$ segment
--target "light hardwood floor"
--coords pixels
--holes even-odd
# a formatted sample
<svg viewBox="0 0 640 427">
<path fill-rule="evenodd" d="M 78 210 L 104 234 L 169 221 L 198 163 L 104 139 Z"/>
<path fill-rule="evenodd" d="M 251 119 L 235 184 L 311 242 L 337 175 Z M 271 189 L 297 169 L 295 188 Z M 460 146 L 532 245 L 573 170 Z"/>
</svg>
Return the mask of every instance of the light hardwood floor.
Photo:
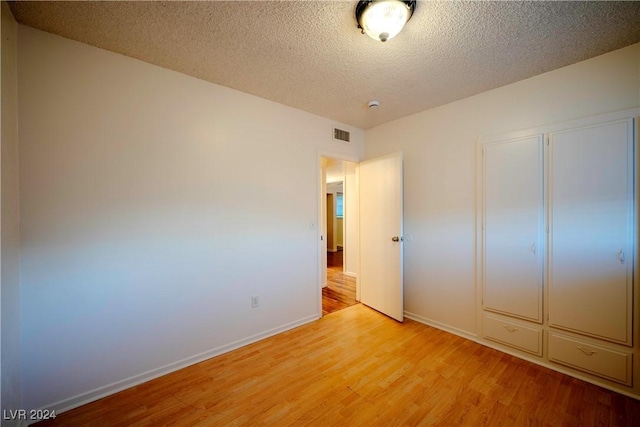
<svg viewBox="0 0 640 427">
<path fill-rule="evenodd" d="M 327 286 L 322 289 L 322 301 L 323 315 L 348 307 L 357 303 L 356 299 L 356 278 L 343 274 L 343 251 L 336 252 L 327 252 Z"/>
<path fill-rule="evenodd" d="M 401 324 L 359 304 L 323 317 L 317 321 L 165 376 L 60 415 L 56 420 L 37 425 L 86 426 L 226 426 L 230 425 L 321 426 L 410 426 L 414 425 L 579 426 L 637 426 L 640 419 L 640 402 L 410 320 Z"/>
</svg>

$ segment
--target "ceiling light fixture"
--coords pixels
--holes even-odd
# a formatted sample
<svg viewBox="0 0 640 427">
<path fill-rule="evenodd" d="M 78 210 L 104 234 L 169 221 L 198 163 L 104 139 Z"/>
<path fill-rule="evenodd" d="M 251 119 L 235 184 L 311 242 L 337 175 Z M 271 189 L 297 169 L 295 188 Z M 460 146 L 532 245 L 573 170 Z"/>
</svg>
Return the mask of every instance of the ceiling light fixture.
<svg viewBox="0 0 640 427">
<path fill-rule="evenodd" d="M 394 0 L 366 0 L 359 1 L 356 7 L 356 18 L 358 23 L 358 27 L 371 38 L 384 42 L 396 36 L 403 28 L 407 21 L 411 18 L 416 6 L 416 1 Z"/>
</svg>

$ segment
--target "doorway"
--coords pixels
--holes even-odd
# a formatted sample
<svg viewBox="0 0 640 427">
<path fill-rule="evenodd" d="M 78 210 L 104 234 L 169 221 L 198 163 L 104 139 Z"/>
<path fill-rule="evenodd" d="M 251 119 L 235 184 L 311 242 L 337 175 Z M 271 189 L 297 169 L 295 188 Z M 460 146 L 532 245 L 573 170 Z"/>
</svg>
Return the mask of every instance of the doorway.
<svg viewBox="0 0 640 427">
<path fill-rule="evenodd" d="M 318 156 L 318 177 L 319 220 L 318 235 L 318 280 L 318 314 L 322 314 L 322 295 L 324 288 L 328 286 L 327 275 L 327 218 L 326 199 L 328 177 L 332 161 L 336 161 L 345 168 L 344 177 L 345 241 L 343 258 L 344 262 L 343 274 L 352 274 L 356 280 L 356 300 L 402 323 L 404 317 L 403 294 L 403 155 L 401 151 L 356 163 L 334 158 L 322 154 Z M 352 196 L 356 202 L 351 201 Z"/>
<path fill-rule="evenodd" d="M 324 240 L 322 251 L 322 316 L 350 306 L 357 303 L 358 234 L 357 225 L 357 208 L 358 200 L 356 163 L 328 157 L 321 157 L 322 180 L 321 199 L 322 227 L 321 236 Z"/>
</svg>

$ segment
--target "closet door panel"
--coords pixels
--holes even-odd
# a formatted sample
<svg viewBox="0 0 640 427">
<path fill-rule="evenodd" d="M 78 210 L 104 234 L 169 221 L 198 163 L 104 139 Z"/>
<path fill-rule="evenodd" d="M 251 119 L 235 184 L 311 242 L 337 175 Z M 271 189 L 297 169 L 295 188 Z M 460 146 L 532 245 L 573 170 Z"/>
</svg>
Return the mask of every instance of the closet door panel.
<svg viewBox="0 0 640 427">
<path fill-rule="evenodd" d="M 624 120 L 550 134 L 549 207 L 550 234 L 549 242 L 549 325 L 621 343 L 631 344 L 633 200 L 633 155 L 632 120 Z"/>
<path fill-rule="evenodd" d="M 540 243 L 540 234 L 543 218 L 543 140 L 541 134 L 529 137 L 484 145 L 484 243 L 484 280 L 483 299 L 484 309 L 514 316 L 538 322 L 542 321 L 542 290 L 543 278 L 542 255 L 544 251 Z"/>
</svg>

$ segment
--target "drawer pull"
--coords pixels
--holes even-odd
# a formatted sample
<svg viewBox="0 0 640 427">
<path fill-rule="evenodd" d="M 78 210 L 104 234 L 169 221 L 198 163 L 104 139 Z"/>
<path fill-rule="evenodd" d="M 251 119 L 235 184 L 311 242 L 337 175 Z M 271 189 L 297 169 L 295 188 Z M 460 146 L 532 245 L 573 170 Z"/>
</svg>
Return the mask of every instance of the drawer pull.
<svg viewBox="0 0 640 427">
<path fill-rule="evenodd" d="M 512 333 L 517 331 L 519 329 L 515 328 L 514 328 L 508 325 L 504 325 L 504 327 L 508 332 Z"/>
<path fill-rule="evenodd" d="M 580 346 L 576 346 L 576 348 L 583 352 L 584 354 L 588 356 L 592 356 L 593 355 L 598 353 L 596 351 L 588 350 Z"/>
</svg>

